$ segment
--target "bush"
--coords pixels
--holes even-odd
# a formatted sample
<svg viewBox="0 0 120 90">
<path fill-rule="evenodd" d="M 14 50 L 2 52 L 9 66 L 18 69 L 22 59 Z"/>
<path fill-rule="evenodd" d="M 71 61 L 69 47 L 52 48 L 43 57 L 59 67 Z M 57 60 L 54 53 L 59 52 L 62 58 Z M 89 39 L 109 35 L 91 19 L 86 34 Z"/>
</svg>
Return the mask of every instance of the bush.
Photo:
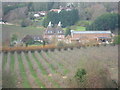
<svg viewBox="0 0 120 90">
<path fill-rule="evenodd" d="M 83 68 L 82 69 L 78 69 L 75 75 L 75 79 L 77 79 L 77 81 L 75 80 L 78 86 L 76 87 L 85 88 L 101 88 L 99 87 L 104 88 L 114 88 L 118 85 L 117 84 L 113 82 L 116 82 L 111 79 L 111 75 L 108 67 L 105 66 L 101 63 L 96 60 L 91 60 L 91 58 L 89 63 L 88 61 L 84 59 L 85 60 L 81 60 L 81 62 L 79 66 L 79 68 Z"/>
<path fill-rule="evenodd" d="M 18 36 L 15 34 L 13 34 L 11 38 L 12 43 L 13 41 L 17 41 Z"/>
<path fill-rule="evenodd" d="M 71 35 L 71 31 L 69 27 L 67 28 L 66 28 L 65 32 L 65 36 L 70 35 Z"/>
<path fill-rule="evenodd" d="M 116 36 L 114 38 L 114 44 L 120 44 L 120 35 Z"/>
<path fill-rule="evenodd" d="M 26 27 L 32 24 L 30 20 L 26 19 L 21 22 L 21 27 Z"/>
<path fill-rule="evenodd" d="M 84 69 L 78 69 L 75 75 L 75 77 L 79 82 L 83 82 L 84 81 L 83 78 L 85 74 L 86 76 L 86 70 Z"/>
</svg>

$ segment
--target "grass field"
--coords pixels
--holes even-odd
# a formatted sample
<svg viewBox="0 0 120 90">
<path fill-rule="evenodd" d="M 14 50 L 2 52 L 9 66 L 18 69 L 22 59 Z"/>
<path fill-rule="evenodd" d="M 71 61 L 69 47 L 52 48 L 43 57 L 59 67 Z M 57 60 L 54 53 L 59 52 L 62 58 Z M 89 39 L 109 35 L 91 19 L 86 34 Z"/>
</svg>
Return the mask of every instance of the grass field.
<svg viewBox="0 0 120 90">
<path fill-rule="evenodd" d="M 72 26 L 68 27 L 72 30 L 79 31 L 86 31 L 86 27 L 74 25 L 75 26 Z M 68 28 L 63 28 L 63 30 L 66 30 Z"/>
<path fill-rule="evenodd" d="M 65 50 L 57 51 L 59 50 L 45 52 L 46 51 L 37 52 L 39 51 L 31 52 L 32 51 L 17 53 L 18 52 L 10 53 L 3 53 L 2 51 L 1 55 L 3 55 L 3 62 L 2 66 L 3 70 L 3 87 L 8 87 L 27 88 L 73 88 L 78 87 L 85 88 L 101 88 L 99 87 L 107 88 L 111 88 L 116 87 L 116 85 L 118 78 L 118 51 L 117 53 L 118 47 L 116 46 L 102 46 L 98 47 L 91 47 L 83 48 L 83 47 L 79 49 L 77 48 L 73 48 L 73 50 Z M 81 83 L 80 82 L 78 83 L 74 76 L 78 68 L 82 69 L 82 68 L 86 70 L 87 73 L 85 77 L 85 81 Z M 6 79 L 9 77 L 11 79 Z"/>
<path fill-rule="evenodd" d="M 75 30 L 78 31 L 85 31 L 86 29 L 86 28 L 81 26 L 77 26 Z"/>
<path fill-rule="evenodd" d="M 43 35 L 43 31 L 46 29 L 42 27 L 24 27 L 12 25 L 2 25 L 2 31 L 3 39 L 9 38 L 13 35 L 11 34 L 15 34 L 19 37 L 17 38 L 20 39 L 24 37 L 26 35 Z"/>
</svg>

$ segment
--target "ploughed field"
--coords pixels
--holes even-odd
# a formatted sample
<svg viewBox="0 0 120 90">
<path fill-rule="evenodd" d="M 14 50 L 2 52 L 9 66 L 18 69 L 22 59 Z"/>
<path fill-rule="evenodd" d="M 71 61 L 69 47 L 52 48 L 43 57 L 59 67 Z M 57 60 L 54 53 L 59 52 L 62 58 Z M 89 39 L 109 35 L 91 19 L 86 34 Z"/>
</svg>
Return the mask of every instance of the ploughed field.
<svg viewBox="0 0 120 90">
<path fill-rule="evenodd" d="M 5 53 L 1 52 L 2 57 L 2 61 L 3 79 L 3 87 L 9 87 L 28 88 L 65 88 L 84 87 L 115 87 L 113 84 L 109 83 L 107 85 L 107 80 L 112 82 L 117 83 L 118 77 L 118 46 L 111 46 L 107 45 L 109 46 L 91 47 L 85 47 L 87 48 L 81 47 L 80 49 L 76 48 L 73 48 L 73 50 L 65 50 L 61 49 L 61 51 L 56 50 L 52 51 L 44 52 L 46 51 L 37 52 L 39 51 L 30 52 L 32 51 L 17 53 L 18 52 L 11 53 L 9 52 Z M 85 82 L 78 84 L 76 80 L 77 79 L 74 79 L 75 74 L 78 68 L 83 68 L 85 69 L 87 73 Z M 100 74 L 98 74 L 100 70 L 106 70 L 105 73 L 108 72 L 109 74 L 104 74 L 104 72 Z M 105 76 L 105 75 L 110 75 L 106 77 L 110 77 L 106 80 Z"/>
</svg>

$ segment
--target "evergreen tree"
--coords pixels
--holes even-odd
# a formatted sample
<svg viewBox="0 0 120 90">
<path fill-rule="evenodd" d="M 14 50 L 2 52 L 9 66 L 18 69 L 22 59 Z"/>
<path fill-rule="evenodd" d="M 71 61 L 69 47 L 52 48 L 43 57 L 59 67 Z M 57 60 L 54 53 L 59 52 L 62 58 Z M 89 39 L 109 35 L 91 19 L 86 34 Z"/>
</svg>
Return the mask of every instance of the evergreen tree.
<svg viewBox="0 0 120 90">
<path fill-rule="evenodd" d="M 62 27 L 70 26 L 75 24 L 79 19 L 79 17 L 77 9 L 72 9 L 74 10 L 68 11 L 63 10 L 59 13 L 55 12 L 49 12 L 47 16 L 44 20 L 43 22 L 43 26 L 45 26 L 45 27 L 49 24 L 47 23 L 51 21 L 55 26 L 56 23 L 57 25 L 60 20 L 62 24 Z"/>
<path fill-rule="evenodd" d="M 71 31 L 69 27 L 68 27 L 65 32 L 65 36 L 70 35 L 71 35 Z"/>
</svg>

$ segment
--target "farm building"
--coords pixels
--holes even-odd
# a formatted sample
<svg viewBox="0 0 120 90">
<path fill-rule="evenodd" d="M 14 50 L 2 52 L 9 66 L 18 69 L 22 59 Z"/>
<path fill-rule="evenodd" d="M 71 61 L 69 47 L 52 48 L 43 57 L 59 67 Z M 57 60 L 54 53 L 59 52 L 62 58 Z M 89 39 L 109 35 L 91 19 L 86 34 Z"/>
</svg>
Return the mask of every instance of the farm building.
<svg viewBox="0 0 120 90">
<path fill-rule="evenodd" d="M 47 11 L 41 11 L 38 13 L 42 16 L 45 16 L 47 13 Z"/>
<path fill-rule="evenodd" d="M 59 13 L 61 12 L 61 9 L 51 9 L 50 11 L 56 12 Z"/>
<path fill-rule="evenodd" d="M 65 42 L 66 43 L 71 43 L 75 42 L 80 43 L 97 42 L 101 43 L 105 42 L 106 43 L 110 43 L 114 40 L 112 40 L 113 34 L 112 35 L 111 31 L 77 31 L 71 30 L 71 35 L 69 35 L 65 37 L 64 31 L 63 31 L 61 26 L 61 22 L 60 21 L 56 27 L 52 27 L 52 25 L 50 21 L 49 24 L 47 28 L 44 33 L 44 39 L 53 40 L 51 39 L 55 38 L 58 40 L 56 41 L 61 41 L 61 40 Z"/>
<path fill-rule="evenodd" d="M 51 22 L 49 22 L 49 24 L 47 28 L 44 33 L 44 38 L 47 39 L 52 40 L 53 38 L 57 38 L 58 41 L 62 40 L 62 38 L 63 40 L 65 36 L 64 35 L 64 31 L 63 31 L 61 26 L 61 22 L 59 22 L 57 26 L 53 27 L 52 26 Z"/>
<path fill-rule="evenodd" d="M 71 30 L 71 38 L 69 38 L 69 42 L 71 43 L 72 42 L 88 42 L 92 41 L 105 42 L 111 42 L 112 41 L 112 37 L 113 33 L 112 35 L 111 31 L 77 31 Z M 67 40 L 68 40 L 68 39 L 67 38 Z"/>
<path fill-rule="evenodd" d="M 59 9 L 51 9 L 50 11 L 56 12 L 59 13 L 63 10 L 68 11 L 70 11 L 74 9 L 73 5 L 71 4 L 70 4 L 65 7 L 59 6 Z"/>
<path fill-rule="evenodd" d="M 22 42 L 27 42 L 33 40 L 31 41 L 36 41 L 43 42 L 43 37 L 39 35 L 26 35 L 22 40 Z"/>
<path fill-rule="evenodd" d="M 34 18 L 35 16 L 36 18 L 41 16 L 38 14 L 34 14 Z"/>
</svg>

